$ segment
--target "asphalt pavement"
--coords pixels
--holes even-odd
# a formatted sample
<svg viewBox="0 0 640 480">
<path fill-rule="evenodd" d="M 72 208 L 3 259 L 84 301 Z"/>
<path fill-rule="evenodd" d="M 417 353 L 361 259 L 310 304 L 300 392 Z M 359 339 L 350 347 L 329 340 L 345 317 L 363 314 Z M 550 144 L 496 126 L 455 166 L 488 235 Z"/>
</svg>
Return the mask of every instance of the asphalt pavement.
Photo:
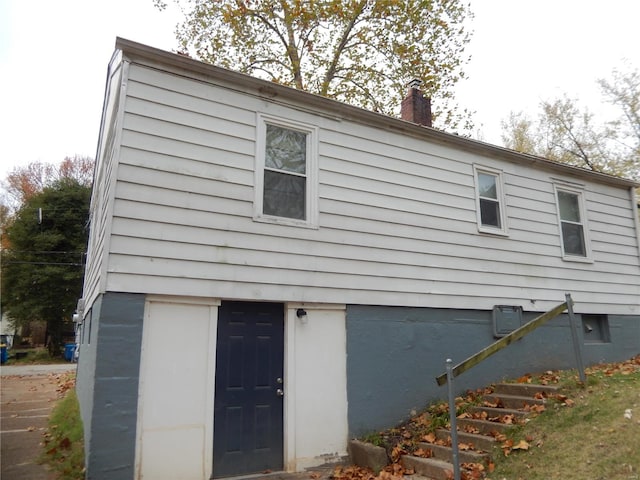
<svg viewBox="0 0 640 480">
<path fill-rule="evenodd" d="M 53 480 L 58 477 L 45 466 L 37 463 L 42 450 L 42 443 L 49 415 L 58 398 L 55 375 L 75 370 L 76 364 L 0 366 L 1 379 L 0 408 L 0 479 L 5 480 Z"/>
</svg>

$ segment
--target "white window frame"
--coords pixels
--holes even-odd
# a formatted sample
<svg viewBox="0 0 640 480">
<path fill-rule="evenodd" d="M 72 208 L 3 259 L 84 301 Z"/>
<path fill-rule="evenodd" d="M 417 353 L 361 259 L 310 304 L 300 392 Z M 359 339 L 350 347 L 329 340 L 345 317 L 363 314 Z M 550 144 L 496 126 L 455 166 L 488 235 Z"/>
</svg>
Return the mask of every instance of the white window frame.
<svg viewBox="0 0 640 480">
<path fill-rule="evenodd" d="M 477 165 L 473 165 L 474 173 L 475 195 L 477 224 L 479 232 L 504 236 L 508 236 L 508 230 L 506 210 L 506 204 L 504 191 L 503 172 L 498 169 Z M 481 212 L 479 182 L 478 174 L 484 174 L 496 177 L 497 198 L 492 200 L 496 200 L 499 208 L 500 227 L 482 224 Z"/>
<path fill-rule="evenodd" d="M 318 130 L 316 126 L 259 113 L 257 114 L 256 129 L 255 174 L 254 187 L 254 220 L 262 222 L 310 228 L 318 228 Z M 305 172 L 306 180 L 305 191 L 306 195 L 305 202 L 305 219 L 297 219 L 264 214 L 263 209 L 264 179 L 266 148 L 266 129 L 267 124 L 306 133 L 306 165 Z"/>
<path fill-rule="evenodd" d="M 568 261 L 588 263 L 593 263 L 589 234 L 589 230 L 586 212 L 586 205 L 584 195 L 584 190 L 575 186 L 569 186 L 561 184 L 554 184 L 554 193 L 557 216 L 561 251 L 563 260 Z M 585 256 L 565 253 L 565 246 L 562 229 L 562 225 L 563 221 L 561 217 L 559 200 L 558 196 L 558 192 L 563 192 L 575 195 L 577 196 L 580 219 L 579 225 L 582 225 L 583 238 L 585 245 Z"/>
</svg>

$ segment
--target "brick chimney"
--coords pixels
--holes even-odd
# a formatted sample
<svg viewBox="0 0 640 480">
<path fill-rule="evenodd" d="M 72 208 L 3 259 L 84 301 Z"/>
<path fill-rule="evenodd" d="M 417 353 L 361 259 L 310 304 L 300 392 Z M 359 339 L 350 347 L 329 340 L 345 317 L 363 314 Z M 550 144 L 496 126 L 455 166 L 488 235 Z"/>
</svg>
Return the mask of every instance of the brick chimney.
<svg viewBox="0 0 640 480">
<path fill-rule="evenodd" d="M 422 81 L 418 79 L 415 79 L 408 83 L 409 88 L 407 95 L 402 101 L 401 106 L 401 118 L 404 120 L 416 123 L 425 126 L 432 127 L 431 101 L 430 98 L 425 98 L 420 89 Z"/>
</svg>

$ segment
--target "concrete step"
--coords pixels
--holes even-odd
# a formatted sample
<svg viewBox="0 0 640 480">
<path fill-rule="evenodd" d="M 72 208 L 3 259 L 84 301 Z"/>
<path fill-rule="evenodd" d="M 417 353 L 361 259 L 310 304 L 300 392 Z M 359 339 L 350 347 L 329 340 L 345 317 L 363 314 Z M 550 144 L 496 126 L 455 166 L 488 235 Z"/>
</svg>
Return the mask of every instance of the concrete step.
<svg viewBox="0 0 640 480">
<path fill-rule="evenodd" d="M 502 394 L 533 397 L 537 394 L 540 393 L 544 395 L 554 394 L 559 392 L 559 387 L 546 385 L 519 383 L 502 383 L 494 385 L 494 394 Z"/>
<path fill-rule="evenodd" d="M 499 393 L 494 393 L 492 394 L 485 395 L 481 398 L 486 402 L 497 405 L 498 408 L 522 409 L 529 405 L 541 405 L 545 404 L 545 399 L 539 399 L 527 396 L 521 396 Z"/>
<path fill-rule="evenodd" d="M 433 480 L 449 480 L 453 478 L 453 465 L 446 461 L 434 458 L 422 458 L 409 455 L 402 456 L 401 462 L 405 468 L 412 469 L 418 474 Z"/>
<path fill-rule="evenodd" d="M 480 406 L 473 406 L 468 409 L 468 412 L 472 414 L 482 414 L 484 411 L 487 415 L 487 420 L 504 416 L 505 415 L 513 415 L 515 418 L 520 419 L 525 418 L 528 414 L 528 412 L 522 410 L 505 408 L 499 408 Z"/>
<path fill-rule="evenodd" d="M 463 443 L 471 445 L 474 450 L 482 452 L 491 452 L 496 444 L 494 437 L 457 431 L 457 432 L 458 440 L 458 444 Z M 450 430 L 438 429 L 435 433 L 437 438 L 443 440 L 450 442 Z"/>
<path fill-rule="evenodd" d="M 513 426 L 513 424 L 507 424 L 493 421 L 465 418 L 459 418 L 457 421 L 458 429 L 467 433 L 475 433 L 483 435 L 491 435 L 492 432 L 503 433 Z"/>
<path fill-rule="evenodd" d="M 416 446 L 426 451 L 431 451 L 433 456 L 431 457 L 449 462 L 453 462 L 453 449 L 450 447 L 423 442 L 418 442 Z M 486 464 L 490 457 L 488 453 L 484 452 L 478 452 L 470 450 L 459 450 L 459 460 L 463 463 L 479 463 Z"/>
</svg>

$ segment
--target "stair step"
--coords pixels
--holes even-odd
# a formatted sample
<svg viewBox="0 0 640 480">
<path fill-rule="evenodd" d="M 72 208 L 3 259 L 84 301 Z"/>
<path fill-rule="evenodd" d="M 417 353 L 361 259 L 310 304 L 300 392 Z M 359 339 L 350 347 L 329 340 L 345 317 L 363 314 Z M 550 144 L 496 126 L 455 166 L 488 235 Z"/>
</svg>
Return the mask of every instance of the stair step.
<svg viewBox="0 0 640 480">
<path fill-rule="evenodd" d="M 404 467 L 408 469 L 413 469 L 418 474 L 433 480 L 450 480 L 453 476 L 453 465 L 446 461 L 434 458 L 424 458 L 408 455 L 404 455 L 401 461 Z"/>
<path fill-rule="evenodd" d="M 487 419 L 491 418 L 500 417 L 504 415 L 512 415 L 517 418 L 521 419 L 527 416 L 528 412 L 522 410 L 507 408 L 503 408 L 479 406 L 473 406 L 468 409 L 468 412 L 472 413 L 478 413 L 487 412 Z"/>
<path fill-rule="evenodd" d="M 501 394 L 524 396 L 534 397 L 537 393 L 550 394 L 556 394 L 560 389 L 558 386 L 554 386 L 534 384 L 506 383 L 501 383 L 494 386 L 494 394 L 500 393 Z"/>
<path fill-rule="evenodd" d="M 528 405 L 543 405 L 546 401 L 543 399 L 537 399 L 532 397 L 493 393 L 482 396 L 483 400 L 492 404 L 496 404 L 500 407 L 515 409 L 520 409 L 524 408 Z"/>
<path fill-rule="evenodd" d="M 433 458 L 449 462 L 453 462 L 453 451 L 451 447 L 423 442 L 418 442 L 417 446 L 425 451 L 429 450 L 432 452 Z M 485 452 L 480 452 L 468 450 L 459 450 L 459 461 L 463 463 L 481 463 L 486 464 L 489 458 L 489 454 Z"/>
<path fill-rule="evenodd" d="M 488 452 L 492 451 L 496 443 L 495 438 L 488 436 L 457 431 L 458 444 L 463 443 L 472 445 L 476 451 Z M 442 440 L 446 440 L 450 439 L 451 430 L 438 429 L 435 433 L 437 438 Z"/>
<path fill-rule="evenodd" d="M 479 434 L 486 435 L 491 435 L 492 432 L 503 433 L 513 426 L 513 424 L 507 424 L 494 421 L 466 418 L 461 418 L 457 420 L 458 429 L 466 433 L 472 433 L 465 429 L 465 427 L 469 427 L 477 430 Z"/>
</svg>

